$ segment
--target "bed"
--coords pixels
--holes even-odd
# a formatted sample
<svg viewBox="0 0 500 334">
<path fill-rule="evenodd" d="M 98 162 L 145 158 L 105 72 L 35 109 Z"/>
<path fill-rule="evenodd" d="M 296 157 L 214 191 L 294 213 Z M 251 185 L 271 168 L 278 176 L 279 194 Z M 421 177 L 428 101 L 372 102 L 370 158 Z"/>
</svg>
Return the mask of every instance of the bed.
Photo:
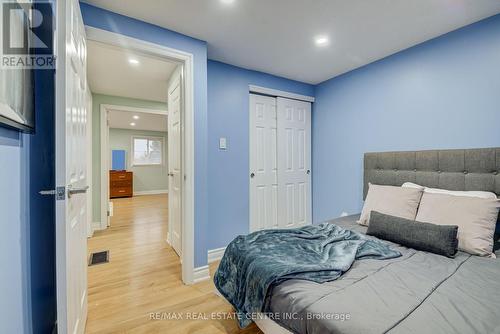
<svg viewBox="0 0 500 334">
<path fill-rule="evenodd" d="M 350 270 L 337 280 L 321 284 L 302 280 L 289 280 L 273 288 L 268 297 L 268 312 L 282 314 L 278 318 L 285 319 L 287 314 L 297 314 L 289 319 L 276 321 L 287 331 L 280 329 L 281 333 L 291 332 L 297 333 L 500 333 L 500 320 L 498 316 L 500 308 L 500 259 L 483 258 L 460 252 L 452 259 L 430 253 L 418 251 L 391 244 L 402 253 L 402 257 L 385 261 L 371 260 L 356 261 Z M 357 215 L 336 219 L 331 222 L 346 228 L 362 232 L 366 231 L 366 227 L 357 225 Z M 259 327 L 267 328 L 272 320 L 256 321 Z M 321 318 L 311 316 L 324 314 Z M 347 316 L 348 320 L 341 320 Z"/>
<path fill-rule="evenodd" d="M 483 258 L 459 251 L 454 259 L 389 243 L 393 247 L 401 252 L 402 257 L 381 261 L 368 259 L 355 262 L 349 271 L 335 281 L 320 284 L 304 280 L 289 280 L 275 286 L 268 292 L 264 311 L 273 315 L 273 319 L 261 319 L 254 321 L 266 333 L 483 333 L 500 333 L 500 252 L 496 252 L 497 258 Z M 369 183 L 400 186 L 405 182 L 413 182 L 430 187 L 454 190 L 483 190 L 500 194 L 500 148 L 445 150 L 402 152 L 366 153 L 364 159 L 364 196 L 366 196 Z M 358 215 L 331 220 L 333 224 L 362 233 L 366 233 L 366 227 L 357 224 Z"/>
</svg>

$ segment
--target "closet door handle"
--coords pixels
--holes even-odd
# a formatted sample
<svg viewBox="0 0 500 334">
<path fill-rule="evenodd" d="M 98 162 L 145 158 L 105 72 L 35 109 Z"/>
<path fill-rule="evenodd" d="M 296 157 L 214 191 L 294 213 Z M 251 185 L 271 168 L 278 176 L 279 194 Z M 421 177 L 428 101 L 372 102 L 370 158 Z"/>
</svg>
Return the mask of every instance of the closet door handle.
<svg viewBox="0 0 500 334">
<path fill-rule="evenodd" d="M 311 171 L 309 169 L 306 171 L 307 175 L 310 175 Z"/>
<path fill-rule="evenodd" d="M 255 177 L 255 173 L 252 172 L 250 175 L 251 178 L 254 178 Z"/>
</svg>

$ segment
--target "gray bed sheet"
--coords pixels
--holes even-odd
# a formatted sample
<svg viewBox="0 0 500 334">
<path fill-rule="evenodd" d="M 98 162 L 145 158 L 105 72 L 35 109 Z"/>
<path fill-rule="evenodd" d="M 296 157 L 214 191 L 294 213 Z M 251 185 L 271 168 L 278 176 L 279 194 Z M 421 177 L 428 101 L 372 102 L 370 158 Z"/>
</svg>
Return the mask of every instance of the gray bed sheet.
<svg viewBox="0 0 500 334">
<path fill-rule="evenodd" d="M 500 259 L 483 258 L 460 252 L 452 259 L 430 253 L 415 250 L 390 243 L 403 254 L 400 258 L 388 260 L 366 260 L 356 261 L 351 269 L 338 280 L 321 284 L 300 280 L 289 280 L 273 288 L 269 293 L 266 310 L 274 314 L 275 321 L 285 328 L 295 333 L 392 333 L 500 333 Z M 365 234 L 366 228 L 355 223 L 359 215 L 336 219 L 330 222 Z"/>
</svg>

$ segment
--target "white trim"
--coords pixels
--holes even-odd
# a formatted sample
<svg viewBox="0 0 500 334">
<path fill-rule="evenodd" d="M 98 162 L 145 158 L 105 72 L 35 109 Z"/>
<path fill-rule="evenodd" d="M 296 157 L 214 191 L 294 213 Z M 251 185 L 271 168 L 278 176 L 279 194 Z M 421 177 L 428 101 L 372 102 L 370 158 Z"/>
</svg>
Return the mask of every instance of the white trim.
<svg viewBox="0 0 500 334">
<path fill-rule="evenodd" d="M 224 247 L 220 248 L 211 250 L 208 250 L 207 255 L 208 263 L 212 263 L 221 260 L 223 256 L 226 249 L 226 247 Z"/>
<path fill-rule="evenodd" d="M 87 130 L 86 137 L 87 153 L 86 157 L 87 161 L 87 168 L 86 172 L 87 180 L 87 184 L 89 188 L 86 195 L 87 197 L 87 234 L 90 238 L 93 234 L 93 170 L 93 128 L 92 130 L 93 120 L 92 118 L 93 114 L 93 110 L 92 95 L 87 81 L 86 87 L 87 93 L 87 99 L 86 103 L 87 107 L 86 113 L 87 117 L 87 125 L 86 123 Z"/>
<path fill-rule="evenodd" d="M 154 109 L 144 108 L 125 106 L 121 105 L 103 104 L 108 110 L 119 111 L 127 112 L 140 113 L 158 114 L 161 115 L 168 115 L 168 113 L 167 109 Z"/>
<path fill-rule="evenodd" d="M 249 89 L 250 93 L 255 93 L 272 96 L 277 97 L 281 97 L 308 102 L 315 102 L 315 98 L 311 96 L 302 95 L 274 89 L 259 86 L 253 85 L 249 85 Z"/>
<path fill-rule="evenodd" d="M 133 196 L 137 196 L 152 195 L 164 194 L 168 194 L 168 189 L 164 189 L 166 190 L 157 190 L 139 191 L 134 191 Z"/>
<path fill-rule="evenodd" d="M 103 227 L 101 224 L 101 222 L 92 222 L 92 227 L 91 225 L 92 230 L 92 234 L 90 235 L 93 235 L 95 231 L 99 231 L 107 229 L 105 228 L 107 227 Z"/>
<path fill-rule="evenodd" d="M 210 277 L 209 266 L 207 265 L 205 266 L 199 267 L 194 269 L 193 278 L 193 282 L 194 284 L 210 279 Z"/>
<path fill-rule="evenodd" d="M 182 166 L 184 178 L 182 205 L 182 255 L 181 259 L 182 263 L 182 279 L 185 284 L 194 284 L 194 215 L 195 205 L 194 201 L 195 191 L 194 136 L 194 58 L 193 54 L 152 43 L 97 28 L 87 26 L 86 31 L 87 39 L 125 48 L 139 52 L 170 59 L 179 62 L 183 67 L 184 101 L 182 110 L 183 112 L 183 139 L 181 151 L 183 162 Z"/>
<path fill-rule="evenodd" d="M 101 180 L 100 189 L 101 187 L 100 196 L 101 210 L 100 217 L 100 221 L 107 226 L 108 219 L 109 197 L 109 162 L 110 158 L 108 153 L 109 141 L 109 135 L 108 112 L 107 105 L 100 104 L 100 109 L 100 169 L 100 182 Z"/>
</svg>

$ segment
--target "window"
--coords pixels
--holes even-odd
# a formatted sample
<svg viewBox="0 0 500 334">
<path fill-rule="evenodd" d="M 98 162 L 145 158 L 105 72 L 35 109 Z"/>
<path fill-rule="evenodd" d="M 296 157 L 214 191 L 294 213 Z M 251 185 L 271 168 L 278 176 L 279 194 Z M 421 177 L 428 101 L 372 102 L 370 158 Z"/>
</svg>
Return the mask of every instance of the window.
<svg viewBox="0 0 500 334">
<path fill-rule="evenodd" d="M 134 137 L 132 151 L 133 149 L 133 158 L 132 165 L 161 165 L 163 161 L 163 138 L 159 137 Z"/>
</svg>

